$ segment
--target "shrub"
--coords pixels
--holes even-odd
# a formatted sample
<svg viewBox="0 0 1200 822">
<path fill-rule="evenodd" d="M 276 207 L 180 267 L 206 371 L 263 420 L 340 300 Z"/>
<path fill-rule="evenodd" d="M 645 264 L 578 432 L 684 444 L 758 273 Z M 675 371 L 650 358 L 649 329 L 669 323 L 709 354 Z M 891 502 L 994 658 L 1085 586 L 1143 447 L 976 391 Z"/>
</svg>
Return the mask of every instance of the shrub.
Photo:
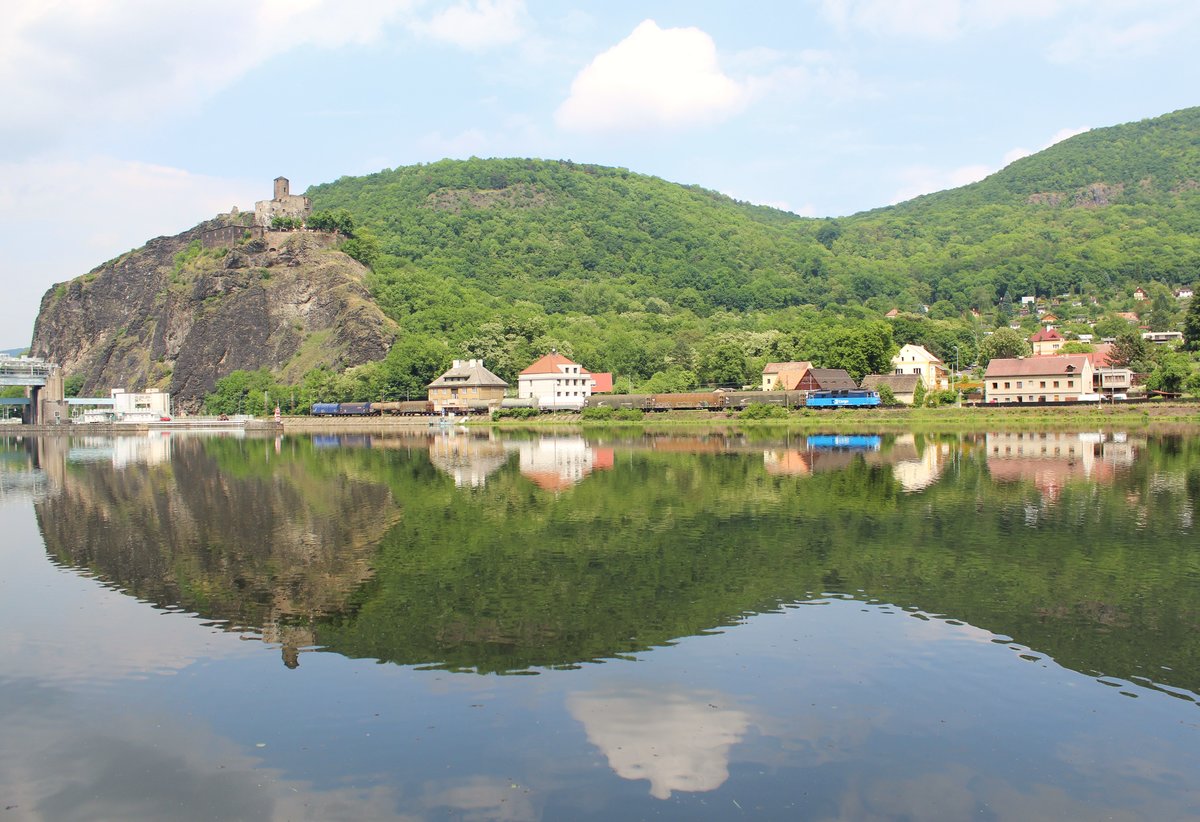
<svg viewBox="0 0 1200 822">
<path fill-rule="evenodd" d="M 589 406 L 581 410 L 581 419 L 585 421 L 607 421 L 613 419 L 614 415 L 615 409 L 605 406 Z"/>
<path fill-rule="evenodd" d="M 641 421 L 644 417 L 644 412 L 639 409 L 618 409 L 613 412 L 612 419 L 619 421 Z"/>
<path fill-rule="evenodd" d="M 880 384 L 877 389 L 880 399 L 881 405 L 885 407 L 895 407 L 901 404 L 896 398 L 892 388 L 887 384 Z"/>
<path fill-rule="evenodd" d="M 775 419 L 786 418 L 788 414 L 787 410 L 781 406 L 762 403 L 752 403 L 745 408 L 739 415 L 739 419 Z"/>
<path fill-rule="evenodd" d="M 493 411 L 492 420 L 507 419 L 530 419 L 538 416 L 540 412 L 537 408 L 521 407 L 515 408 L 503 408 Z"/>
</svg>

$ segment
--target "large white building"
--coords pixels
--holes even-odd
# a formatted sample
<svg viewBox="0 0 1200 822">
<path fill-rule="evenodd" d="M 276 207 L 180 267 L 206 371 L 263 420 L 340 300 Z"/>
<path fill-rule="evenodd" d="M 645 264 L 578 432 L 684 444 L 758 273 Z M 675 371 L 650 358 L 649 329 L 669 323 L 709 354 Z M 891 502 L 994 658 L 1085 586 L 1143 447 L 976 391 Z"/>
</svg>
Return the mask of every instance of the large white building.
<svg viewBox="0 0 1200 822">
<path fill-rule="evenodd" d="M 520 372 L 518 379 L 518 398 L 535 398 L 537 407 L 544 410 L 578 410 L 584 406 L 593 389 L 593 376 L 581 366 L 555 351 L 551 351 Z"/>
</svg>

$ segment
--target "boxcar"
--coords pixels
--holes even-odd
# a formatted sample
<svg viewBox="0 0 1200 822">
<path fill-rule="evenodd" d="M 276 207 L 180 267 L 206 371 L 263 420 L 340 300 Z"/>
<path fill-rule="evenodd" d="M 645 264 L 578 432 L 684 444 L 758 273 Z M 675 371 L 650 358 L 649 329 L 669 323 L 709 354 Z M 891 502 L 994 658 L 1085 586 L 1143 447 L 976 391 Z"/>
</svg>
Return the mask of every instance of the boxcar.
<svg viewBox="0 0 1200 822">
<path fill-rule="evenodd" d="M 312 416 L 334 416 L 338 414 L 339 407 L 339 403 L 314 403 L 311 410 Z"/>
<path fill-rule="evenodd" d="M 806 406 L 812 408 L 835 407 L 872 407 L 879 406 L 881 402 L 878 392 L 860 389 L 847 390 L 822 390 L 810 392 L 806 401 Z"/>
<path fill-rule="evenodd" d="M 337 416 L 367 416 L 376 415 L 380 412 L 373 410 L 370 402 L 348 402 L 338 404 Z"/>
<path fill-rule="evenodd" d="M 372 410 L 381 414 L 410 416 L 419 415 L 428 415 L 433 413 L 432 403 L 427 400 L 411 400 L 409 401 L 389 401 L 372 403 Z"/>
<path fill-rule="evenodd" d="M 754 404 L 776 405 L 790 408 L 801 407 L 804 403 L 805 392 L 785 391 L 739 391 L 735 392 L 725 392 L 723 407 L 730 409 L 743 409 Z"/>
<path fill-rule="evenodd" d="M 722 407 L 722 394 L 715 392 L 700 392 L 696 393 L 683 393 L 661 394 L 652 395 L 647 406 L 650 410 L 683 410 L 706 409 L 718 409 Z"/>
<path fill-rule="evenodd" d="M 587 407 L 607 407 L 617 409 L 624 409 L 629 408 L 645 410 L 649 408 L 650 396 L 646 395 L 629 394 L 625 395 L 603 394 L 605 395 L 593 395 L 587 398 Z"/>
</svg>

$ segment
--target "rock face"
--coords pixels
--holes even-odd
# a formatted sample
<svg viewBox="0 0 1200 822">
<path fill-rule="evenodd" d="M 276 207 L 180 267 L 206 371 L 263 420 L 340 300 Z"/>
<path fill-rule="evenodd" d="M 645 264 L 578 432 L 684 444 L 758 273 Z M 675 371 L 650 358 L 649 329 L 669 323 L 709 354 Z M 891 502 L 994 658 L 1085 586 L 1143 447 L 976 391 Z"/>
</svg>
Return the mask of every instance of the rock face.
<svg viewBox="0 0 1200 822">
<path fill-rule="evenodd" d="M 84 375 L 83 394 L 105 393 L 112 388 L 169 390 L 178 409 L 195 413 L 218 378 L 235 370 L 268 367 L 293 380 L 320 364 L 339 369 L 383 358 L 395 338 L 396 328 L 371 299 L 363 280 L 368 269 L 334 248 L 334 236 L 308 232 L 268 232 L 264 237 L 207 249 L 201 241 L 207 231 L 227 226 L 218 218 L 173 237 L 161 237 L 45 294 L 35 327 L 31 353 L 61 364 L 68 375 Z"/>
</svg>

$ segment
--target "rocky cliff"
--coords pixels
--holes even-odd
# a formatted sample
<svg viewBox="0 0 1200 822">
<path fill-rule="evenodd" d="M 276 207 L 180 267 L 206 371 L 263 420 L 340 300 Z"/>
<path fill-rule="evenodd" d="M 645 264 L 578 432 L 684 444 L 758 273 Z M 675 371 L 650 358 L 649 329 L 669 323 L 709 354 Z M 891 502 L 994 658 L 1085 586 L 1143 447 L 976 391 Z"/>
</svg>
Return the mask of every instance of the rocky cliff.
<svg viewBox="0 0 1200 822">
<path fill-rule="evenodd" d="M 111 388 L 170 390 L 178 409 L 194 413 L 220 377 L 234 370 L 268 367 L 297 380 L 305 371 L 323 364 L 338 369 L 382 358 L 394 340 L 396 327 L 372 301 L 364 281 L 367 269 L 337 249 L 334 236 L 309 232 L 269 232 L 263 237 L 218 244 L 201 242 L 207 231 L 231 226 L 229 218 L 219 218 L 172 237 L 160 237 L 69 282 L 54 287 L 43 298 L 30 351 L 62 365 L 67 374 L 84 376 L 83 394 L 105 393 Z"/>
</svg>

